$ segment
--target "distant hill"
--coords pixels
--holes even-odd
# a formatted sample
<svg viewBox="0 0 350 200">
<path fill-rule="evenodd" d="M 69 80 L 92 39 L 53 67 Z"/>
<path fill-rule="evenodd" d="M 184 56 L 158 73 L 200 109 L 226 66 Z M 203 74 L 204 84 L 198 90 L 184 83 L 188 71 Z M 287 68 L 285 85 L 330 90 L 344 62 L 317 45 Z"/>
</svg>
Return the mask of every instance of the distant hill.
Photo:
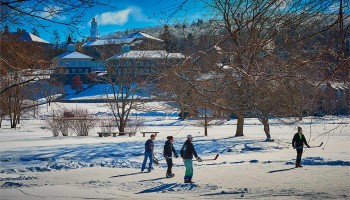
<svg viewBox="0 0 350 200">
<path fill-rule="evenodd" d="M 198 19 L 197 21 L 190 24 L 185 24 L 187 23 L 182 24 L 178 23 L 174 24 L 170 24 L 168 25 L 171 35 L 175 37 L 176 38 L 182 38 L 186 37 L 190 34 L 191 34 L 196 38 L 197 38 L 202 35 L 205 35 L 212 31 L 214 27 L 217 31 L 217 22 L 212 20 L 207 21 L 201 20 L 203 19 Z M 136 28 L 132 29 L 128 29 L 124 31 L 119 31 L 111 33 L 107 35 L 101 36 L 101 38 L 106 39 L 110 39 L 117 38 L 123 35 L 132 33 L 137 32 L 142 32 L 146 33 L 155 37 L 161 38 L 161 36 L 164 32 L 164 30 L 162 26 L 152 26 L 154 27 Z"/>
</svg>

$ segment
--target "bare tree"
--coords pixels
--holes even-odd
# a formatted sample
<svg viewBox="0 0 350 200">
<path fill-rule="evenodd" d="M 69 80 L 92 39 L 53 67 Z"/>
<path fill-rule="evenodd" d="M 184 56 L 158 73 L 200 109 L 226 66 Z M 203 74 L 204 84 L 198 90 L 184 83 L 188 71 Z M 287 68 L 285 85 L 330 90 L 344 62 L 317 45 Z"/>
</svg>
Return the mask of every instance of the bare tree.
<svg viewBox="0 0 350 200">
<path fill-rule="evenodd" d="M 215 36 L 217 42 L 213 45 L 209 42 L 210 47 L 202 51 L 192 52 L 193 59 L 185 64 L 183 68 L 175 70 L 175 74 L 190 85 L 193 91 L 204 98 L 212 105 L 235 114 L 238 118 L 236 136 L 243 136 L 244 116 L 254 108 L 261 106 L 259 113 L 265 112 L 265 117 L 261 118 L 269 139 L 269 133 L 267 113 L 282 113 L 286 114 L 288 109 L 290 115 L 296 115 L 301 116 L 308 109 L 302 104 L 311 104 L 305 94 L 305 88 L 310 87 L 321 73 L 319 69 L 320 63 L 324 61 L 324 54 L 329 44 L 321 45 L 327 41 L 319 39 L 319 36 L 328 31 L 338 23 L 333 7 L 335 2 L 327 1 L 323 2 L 307 1 L 260 0 L 256 1 L 240 0 L 210 0 L 203 1 L 213 14 L 213 20 L 217 22 L 216 26 L 218 31 Z M 260 94 L 273 91 L 272 84 L 277 84 L 279 88 L 292 89 L 289 95 L 290 99 L 284 102 L 289 108 L 281 107 L 276 111 L 267 105 L 273 103 L 279 96 L 260 96 L 257 102 L 256 91 Z M 203 81 L 199 82 L 195 77 L 210 73 L 220 77 L 215 83 L 208 84 Z M 213 97 L 211 93 L 221 94 L 221 97 Z M 307 83 L 307 87 L 302 86 Z M 344 18 L 340 21 L 344 22 Z"/>
<path fill-rule="evenodd" d="M 94 116 L 89 114 L 87 109 L 79 109 L 75 111 L 75 115 L 73 119 L 71 122 L 70 128 L 75 132 L 77 136 L 87 136 L 89 135 L 89 131 L 94 128 L 95 124 L 96 124 L 96 120 Z"/>
<path fill-rule="evenodd" d="M 147 82 L 143 80 L 138 76 L 133 73 L 133 70 L 126 70 L 125 68 L 121 75 L 120 70 L 118 74 L 118 68 L 110 66 L 109 68 L 107 77 L 103 79 L 109 86 L 112 91 L 111 95 L 107 92 L 108 105 L 113 114 L 116 123 L 118 128 L 119 132 L 124 132 L 128 122 L 131 110 L 136 109 L 137 101 L 141 101 L 142 95 L 144 95 L 146 83 Z"/>
</svg>

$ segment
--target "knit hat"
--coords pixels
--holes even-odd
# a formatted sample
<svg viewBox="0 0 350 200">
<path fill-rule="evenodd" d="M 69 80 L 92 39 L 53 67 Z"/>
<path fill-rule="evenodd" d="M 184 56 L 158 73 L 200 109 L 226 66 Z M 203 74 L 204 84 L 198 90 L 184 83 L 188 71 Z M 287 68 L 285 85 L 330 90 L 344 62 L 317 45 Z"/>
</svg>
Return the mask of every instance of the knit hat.
<svg viewBox="0 0 350 200">
<path fill-rule="evenodd" d="M 167 136 L 167 140 L 169 140 L 173 139 L 173 136 Z"/>
<path fill-rule="evenodd" d="M 300 127 L 297 128 L 298 131 L 302 131 L 302 128 Z"/>
<path fill-rule="evenodd" d="M 188 137 L 186 138 L 192 138 L 192 135 L 190 134 L 186 136 Z"/>
</svg>

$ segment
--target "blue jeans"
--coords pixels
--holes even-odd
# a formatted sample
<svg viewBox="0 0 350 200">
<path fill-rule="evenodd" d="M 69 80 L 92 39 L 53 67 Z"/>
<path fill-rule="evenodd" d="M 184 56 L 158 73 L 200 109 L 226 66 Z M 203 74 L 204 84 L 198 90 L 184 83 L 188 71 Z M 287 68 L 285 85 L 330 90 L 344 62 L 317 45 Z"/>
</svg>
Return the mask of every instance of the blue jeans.
<svg viewBox="0 0 350 200">
<path fill-rule="evenodd" d="M 149 163 L 149 169 L 153 168 L 152 167 L 153 161 L 153 153 L 151 152 L 145 152 L 144 155 L 144 159 L 142 165 L 141 171 L 143 171 L 145 169 L 147 160 L 149 157 L 150 162 Z"/>
</svg>

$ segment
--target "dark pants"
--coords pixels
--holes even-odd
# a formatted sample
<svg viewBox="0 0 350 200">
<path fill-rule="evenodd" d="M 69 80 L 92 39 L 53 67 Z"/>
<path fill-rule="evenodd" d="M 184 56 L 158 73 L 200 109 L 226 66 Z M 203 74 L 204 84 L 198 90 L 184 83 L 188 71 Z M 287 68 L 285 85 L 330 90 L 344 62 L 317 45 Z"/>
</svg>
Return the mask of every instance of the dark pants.
<svg viewBox="0 0 350 200">
<path fill-rule="evenodd" d="M 172 169 L 173 163 L 172 158 L 168 158 L 170 159 L 166 159 L 167 164 L 168 166 L 167 170 L 167 174 L 171 174 L 172 173 Z"/>
<path fill-rule="evenodd" d="M 297 153 L 296 161 L 296 165 L 300 165 L 301 161 L 302 154 L 303 152 L 303 148 L 301 147 L 300 149 L 300 147 L 296 149 Z"/>
</svg>

